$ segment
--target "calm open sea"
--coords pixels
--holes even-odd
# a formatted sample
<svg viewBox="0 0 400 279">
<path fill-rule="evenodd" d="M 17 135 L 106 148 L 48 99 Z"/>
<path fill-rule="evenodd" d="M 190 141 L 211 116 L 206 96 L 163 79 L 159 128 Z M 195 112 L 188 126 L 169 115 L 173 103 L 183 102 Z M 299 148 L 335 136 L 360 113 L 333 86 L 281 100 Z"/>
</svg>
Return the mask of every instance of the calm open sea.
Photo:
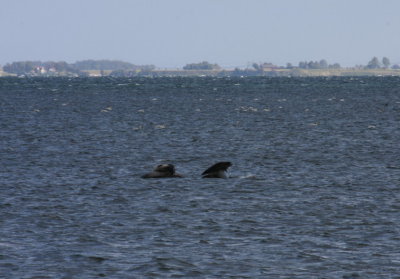
<svg viewBox="0 0 400 279">
<path fill-rule="evenodd" d="M 127 79 L 99 78 L 0 78 L 0 278 L 6 278 L 248 278 L 400 278 L 400 77 L 341 78 L 149 78 Z M 139 177 L 161 163 L 173 163 L 185 179 L 143 179 Z M 230 179 L 200 179 L 200 173 L 217 161 L 231 161 Z"/>
</svg>

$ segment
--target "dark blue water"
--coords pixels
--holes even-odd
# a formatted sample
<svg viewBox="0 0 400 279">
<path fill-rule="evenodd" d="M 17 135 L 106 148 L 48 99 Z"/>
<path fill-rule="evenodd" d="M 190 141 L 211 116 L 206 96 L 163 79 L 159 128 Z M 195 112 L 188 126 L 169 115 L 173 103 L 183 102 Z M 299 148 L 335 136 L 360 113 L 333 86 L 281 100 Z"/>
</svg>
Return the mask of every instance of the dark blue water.
<svg viewBox="0 0 400 279">
<path fill-rule="evenodd" d="M 368 78 L 222 78 L 66 79 L 62 78 L 34 79 L 0 78 L 0 277 L 5 278 L 345 278 L 400 278 L 400 148 L 400 79 L 396 77 Z M 141 175 L 162 163 L 173 163 L 185 179 L 140 179 Z M 232 161 L 229 179 L 200 179 L 201 172 L 217 161 Z"/>
</svg>

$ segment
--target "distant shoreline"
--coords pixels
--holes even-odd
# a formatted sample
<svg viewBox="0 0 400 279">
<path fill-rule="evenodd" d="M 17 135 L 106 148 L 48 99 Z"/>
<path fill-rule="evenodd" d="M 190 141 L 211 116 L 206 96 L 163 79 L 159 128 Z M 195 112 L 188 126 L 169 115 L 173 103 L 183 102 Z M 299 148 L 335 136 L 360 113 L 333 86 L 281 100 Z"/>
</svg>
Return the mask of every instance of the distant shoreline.
<svg viewBox="0 0 400 279">
<path fill-rule="evenodd" d="M 285 66 L 278 66 L 271 63 L 253 63 L 251 67 L 230 69 L 224 68 L 217 64 L 213 64 L 206 61 L 198 63 L 190 63 L 179 69 L 160 69 L 153 65 L 138 65 L 127 62 L 116 60 L 84 60 L 73 63 L 68 63 L 64 61 L 18 61 L 5 64 L 0 70 L 0 76 L 37 77 L 99 77 L 103 76 L 120 77 L 176 77 L 197 76 L 226 77 L 231 76 L 235 77 L 250 76 L 283 77 L 354 76 L 400 76 L 400 65 L 396 64 L 390 67 L 390 62 L 388 58 L 384 57 L 381 62 L 376 56 L 366 66 L 358 65 L 346 68 L 342 67 L 338 63 L 330 64 L 324 59 L 317 61 L 300 61 L 298 66 L 293 66 L 290 62 Z"/>
<path fill-rule="evenodd" d="M 225 69 L 217 70 L 177 70 L 173 71 L 161 70 L 155 70 L 154 73 L 161 76 L 255 76 L 278 77 L 320 77 L 327 76 L 325 77 L 334 76 L 400 76 L 400 69 L 358 69 L 352 68 L 330 69 L 304 69 L 296 68 L 294 69 L 279 69 L 259 71 L 249 70 L 223 70 Z"/>
<path fill-rule="evenodd" d="M 305 69 L 296 68 L 292 69 L 278 69 L 259 71 L 250 69 L 240 70 L 223 69 L 213 70 L 161 70 L 157 69 L 150 71 L 135 72 L 128 75 L 125 77 L 200 77 L 205 76 L 216 77 L 241 76 L 245 77 L 250 76 L 281 77 L 324 77 L 357 76 L 400 76 L 400 69 L 360 69 L 352 68 L 330 69 Z M 63 77 L 69 76 L 73 77 L 78 76 L 67 72 L 61 72 L 51 75 L 19 75 L 5 72 L 0 69 L 0 77 L 56 77 L 54 76 Z M 87 77 L 95 77 L 110 76 L 112 71 L 88 70 L 83 71 Z"/>
</svg>

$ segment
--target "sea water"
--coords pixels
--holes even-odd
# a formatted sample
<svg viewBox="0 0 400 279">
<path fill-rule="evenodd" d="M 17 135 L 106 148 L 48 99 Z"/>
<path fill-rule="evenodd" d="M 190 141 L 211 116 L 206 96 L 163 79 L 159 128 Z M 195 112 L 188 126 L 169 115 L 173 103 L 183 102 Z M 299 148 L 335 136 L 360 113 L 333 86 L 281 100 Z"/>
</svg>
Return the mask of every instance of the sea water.
<svg viewBox="0 0 400 279">
<path fill-rule="evenodd" d="M 112 78 L 0 78 L 0 278 L 313 278 L 400 278 L 400 148 L 400 77 L 319 78 Z M 141 175 L 164 163 L 172 163 L 184 179 L 141 179 Z M 230 161 L 229 179 L 201 179 L 201 172 L 218 161 Z"/>
</svg>

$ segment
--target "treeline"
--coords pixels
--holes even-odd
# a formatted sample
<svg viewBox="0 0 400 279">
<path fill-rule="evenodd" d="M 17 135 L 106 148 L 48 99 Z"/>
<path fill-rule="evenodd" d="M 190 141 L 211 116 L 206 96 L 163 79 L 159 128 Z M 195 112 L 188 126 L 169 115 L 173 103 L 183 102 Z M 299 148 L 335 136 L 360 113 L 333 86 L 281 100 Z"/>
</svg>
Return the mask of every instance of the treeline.
<svg viewBox="0 0 400 279">
<path fill-rule="evenodd" d="M 329 64 L 328 63 L 325 59 L 323 59 L 319 61 L 308 61 L 310 62 L 305 61 L 299 62 L 298 68 L 303 69 L 340 69 L 341 67 L 339 63 Z M 288 66 L 287 68 L 289 68 Z"/>
<path fill-rule="evenodd" d="M 396 64 L 395 65 L 391 65 L 389 58 L 385 57 L 384 56 L 381 60 L 376 57 L 374 57 L 366 64 L 368 65 L 356 65 L 355 68 L 360 69 L 390 69 L 388 68 L 396 69 L 400 69 L 400 65 Z M 319 61 L 301 62 L 299 63 L 298 68 L 305 69 L 339 69 L 341 68 L 340 64 L 336 63 L 331 65 L 328 64 L 326 60 L 323 59 L 318 62 Z M 287 68 L 293 68 L 289 62 Z"/>
<path fill-rule="evenodd" d="M 130 71 L 141 70 L 145 70 L 147 71 L 155 69 L 155 65 L 137 65 L 127 62 L 116 60 L 85 60 L 81 61 L 78 61 L 71 65 L 76 69 L 81 70 L 109 70 L 113 71 L 118 70 L 126 70 Z"/>
<path fill-rule="evenodd" d="M 219 70 L 222 68 L 217 64 L 212 64 L 206 61 L 202 61 L 204 62 L 196 63 L 186 64 L 183 68 L 183 70 Z"/>
<path fill-rule="evenodd" d="M 71 65 L 63 61 L 59 62 L 50 61 L 46 62 L 36 61 L 17 61 L 19 62 L 8 63 L 3 67 L 3 71 L 19 75 L 29 74 L 33 74 L 52 73 L 59 73 L 66 72 L 78 74 L 79 70 L 76 69 Z"/>
<path fill-rule="evenodd" d="M 259 72 L 275 70 L 280 69 L 290 69 L 288 70 L 297 69 L 340 69 L 341 67 L 339 63 L 330 64 L 324 59 L 323 59 L 319 61 L 303 61 L 299 62 L 298 66 L 295 66 L 291 64 L 293 63 L 288 63 L 287 62 L 286 67 L 282 66 L 278 66 L 271 63 L 263 63 L 259 64 L 257 63 L 253 63 L 252 66 L 255 70 Z"/>
<path fill-rule="evenodd" d="M 376 57 L 373 57 L 368 63 L 365 67 L 365 68 L 370 69 L 382 69 L 382 68 L 386 69 L 390 68 L 391 64 L 389 58 L 385 57 L 382 58 L 382 60 L 380 60 Z M 400 69 L 400 65 L 396 64 L 391 66 L 392 69 Z"/>
<path fill-rule="evenodd" d="M 79 61 L 70 64 L 64 61 L 57 62 L 51 61 L 44 62 L 40 61 L 21 61 L 9 63 L 3 66 L 3 70 L 4 72 L 20 75 L 58 75 L 62 74 L 71 75 L 87 75 L 86 71 L 94 70 L 107 71 L 151 71 L 155 69 L 155 65 L 137 65 L 126 62 L 115 60 L 84 60 L 83 61 Z"/>
</svg>

